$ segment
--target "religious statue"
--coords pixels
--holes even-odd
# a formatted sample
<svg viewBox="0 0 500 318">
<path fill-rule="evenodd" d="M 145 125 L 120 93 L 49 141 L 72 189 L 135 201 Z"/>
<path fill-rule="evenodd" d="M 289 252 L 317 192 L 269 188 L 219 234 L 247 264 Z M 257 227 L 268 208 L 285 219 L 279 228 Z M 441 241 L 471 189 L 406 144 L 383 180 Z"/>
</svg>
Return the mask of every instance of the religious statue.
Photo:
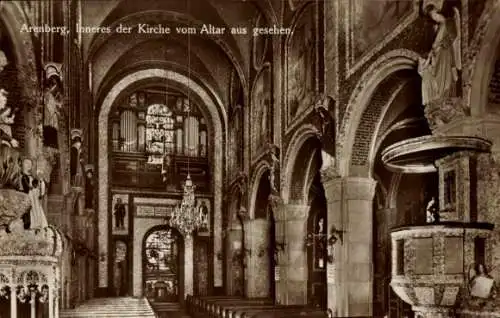
<svg viewBox="0 0 500 318">
<path fill-rule="evenodd" d="M 43 125 L 44 145 L 58 149 L 58 140 L 59 118 L 63 103 L 62 100 L 62 84 L 60 78 L 60 72 L 57 65 L 55 63 L 51 63 L 46 66 L 46 79 L 47 83 L 44 95 L 44 104 Z"/>
<path fill-rule="evenodd" d="M 29 287 L 25 286 L 18 286 L 17 289 L 17 317 L 20 318 L 30 318 L 31 316 L 31 299 Z"/>
<path fill-rule="evenodd" d="M 37 288 L 36 292 L 37 296 L 36 301 L 36 312 L 37 318 L 49 318 L 49 289 L 48 285 L 44 284 L 41 288 L 41 289 L 40 293 Z"/>
<path fill-rule="evenodd" d="M 146 103 L 146 97 L 145 93 L 139 93 L 138 96 L 138 103 L 139 107 L 144 108 Z"/>
<path fill-rule="evenodd" d="M 11 108 L 7 106 L 7 98 L 8 92 L 4 89 L 0 87 L 0 138 L 1 144 L 4 144 L 10 147 L 17 148 L 19 143 L 13 138 L 12 133 L 12 127 L 11 127 L 14 123 L 15 116 L 15 112 Z"/>
<path fill-rule="evenodd" d="M 8 62 L 7 58 L 5 54 L 1 49 L 0 52 L 0 73 L 2 72 L 5 67 L 8 63 Z"/>
<path fill-rule="evenodd" d="M 422 78 L 422 101 L 425 106 L 431 102 L 456 95 L 456 84 L 459 78 L 459 72 L 462 66 L 461 59 L 461 49 L 460 14 L 457 8 L 453 6 L 453 18 L 447 18 L 441 12 L 441 6 L 435 3 L 431 3 L 423 9 L 435 23 L 436 36 L 430 52 L 426 59 L 420 59 L 418 67 L 418 71 Z"/>
<path fill-rule="evenodd" d="M 126 214 L 126 209 L 124 204 L 123 203 L 121 198 L 117 198 L 114 208 L 115 222 L 115 224 L 116 228 L 121 229 L 125 229 L 125 222 L 124 222 Z"/>
<path fill-rule="evenodd" d="M 94 207 L 94 173 L 92 168 L 86 168 L 86 172 L 85 193 L 85 208 L 88 209 L 93 209 Z"/>
<path fill-rule="evenodd" d="M 10 299 L 11 295 L 10 288 L 9 286 L 3 286 L 0 290 L 0 318 L 9 318 L 11 317 L 10 312 L 11 307 L 10 303 Z"/>
<path fill-rule="evenodd" d="M 28 194 L 31 204 L 31 208 L 29 212 L 23 216 L 23 221 L 25 225 L 25 229 L 33 229 L 38 230 L 47 227 L 48 223 L 42 206 L 41 199 L 45 194 L 46 190 L 46 186 L 44 181 L 36 178 L 32 175 L 32 170 L 33 162 L 29 159 L 24 159 L 22 165 L 22 173 L 20 181 L 20 191 Z"/>
<path fill-rule="evenodd" d="M 276 177 L 278 173 L 279 165 L 279 161 L 277 153 L 276 146 L 272 145 L 270 145 L 270 157 L 271 161 L 269 177 L 271 192 L 272 195 L 278 195 L 278 186 L 276 183 Z"/>
<path fill-rule="evenodd" d="M 130 94 L 129 102 L 129 106 L 134 108 L 137 107 L 137 103 L 138 103 L 137 99 L 137 95 L 135 93 L 131 95 Z"/>
<path fill-rule="evenodd" d="M 201 201 L 201 203 L 199 207 L 199 214 L 202 221 L 201 231 L 202 230 L 208 231 L 208 208 L 206 205 L 205 201 Z"/>
<path fill-rule="evenodd" d="M 426 222 L 429 223 L 437 223 L 440 221 L 440 217 L 438 209 L 438 206 L 435 197 L 432 197 L 430 201 L 428 203 L 426 209 Z"/>
<path fill-rule="evenodd" d="M 75 129 L 71 131 L 72 137 L 72 146 L 70 152 L 70 174 L 72 185 L 78 186 L 83 183 L 83 178 L 82 167 L 81 156 L 82 140 L 81 135 L 79 130 Z"/>
</svg>

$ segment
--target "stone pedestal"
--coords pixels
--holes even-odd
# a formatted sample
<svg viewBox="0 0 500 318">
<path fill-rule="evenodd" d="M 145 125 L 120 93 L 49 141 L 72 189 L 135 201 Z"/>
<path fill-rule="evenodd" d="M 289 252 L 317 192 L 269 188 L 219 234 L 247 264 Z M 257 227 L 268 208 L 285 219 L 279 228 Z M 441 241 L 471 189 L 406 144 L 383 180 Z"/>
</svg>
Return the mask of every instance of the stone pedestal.
<svg viewBox="0 0 500 318">
<path fill-rule="evenodd" d="M 269 260 L 269 228 L 270 224 L 268 220 L 264 219 L 252 219 L 244 221 L 244 236 L 245 248 L 248 252 L 246 254 L 245 287 L 245 293 L 248 298 L 255 298 L 270 297 L 270 278 L 269 271 L 270 267 Z"/>
<path fill-rule="evenodd" d="M 329 247 L 329 256 L 333 257 L 333 262 L 327 264 L 327 276 L 328 308 L 332 310 L 334 316 L 345 317 L 352 317 L 371 316 L 373 299 L 372 290 L 373 281 L 372 266 L 373 200 L 376 182 L 372 179 L 366 178 L 323 178 L 323 184 L 328 207 L 328 226 L 327 231 L 329 238 L 333 229 L 339 232 L 340 239 L 334 245 Z"/>
</svg>

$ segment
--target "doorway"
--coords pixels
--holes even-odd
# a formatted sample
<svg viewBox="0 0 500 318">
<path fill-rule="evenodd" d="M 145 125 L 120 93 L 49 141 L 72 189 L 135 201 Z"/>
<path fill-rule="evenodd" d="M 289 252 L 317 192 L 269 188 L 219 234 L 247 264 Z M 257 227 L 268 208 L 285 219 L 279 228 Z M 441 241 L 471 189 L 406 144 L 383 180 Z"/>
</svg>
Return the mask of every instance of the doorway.
<svg viewBox="0 0 500 318">
<path fill-rule="evenodd" d="M 307 223 L 307 236 L 306 240 L 308 263 L 308 304 L 312 306 L 326 310 L 327 306 L 327 283 L 326 270 L 328 258 L 327 257 L 327 205 L 323 187 L 321 183 L 319 174 L 317 174 L 312 184 L 309 192 L 310 210 Z"/>
<path fill-rule="evenodd" d="M 151 303 L 166 302 L 179 302 L 180 295 L 182 295 L 181 262 L 180 263 L 181 255 L 180 256 L 182 238 L 176 230 L 168 227 L 162 227 L 151 231 L 145 236 L 143 252 L 143 263 L 144 287 L 145 295 Z"/>
<path fill-rule="evenodd" d="M 119 297 L 128 295 L 129 286 L 127 282 L 130 282 L 129 278 L 128 253 L 128 246 L 126 242 L 121 240 L 115 240 L 115 250 L 113 269 L 113 278 L 114 296 Z"/>
</svg>

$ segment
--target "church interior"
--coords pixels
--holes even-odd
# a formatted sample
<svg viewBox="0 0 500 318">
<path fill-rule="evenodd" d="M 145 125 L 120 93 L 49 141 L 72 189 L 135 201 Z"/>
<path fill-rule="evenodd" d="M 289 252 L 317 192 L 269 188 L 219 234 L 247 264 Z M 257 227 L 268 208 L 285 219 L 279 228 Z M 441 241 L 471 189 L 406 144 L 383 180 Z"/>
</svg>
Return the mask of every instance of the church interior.
<svg viewBox="0 0 500 318">
<path fill-rule="evenodd" d="M 287 317 L 368 317 L 393 318 L 500 317 L 500 233 L 500 0 L 30 0 L 0 2 L 0 318 L 148 317 L 152 318 Z"/>
</svg>

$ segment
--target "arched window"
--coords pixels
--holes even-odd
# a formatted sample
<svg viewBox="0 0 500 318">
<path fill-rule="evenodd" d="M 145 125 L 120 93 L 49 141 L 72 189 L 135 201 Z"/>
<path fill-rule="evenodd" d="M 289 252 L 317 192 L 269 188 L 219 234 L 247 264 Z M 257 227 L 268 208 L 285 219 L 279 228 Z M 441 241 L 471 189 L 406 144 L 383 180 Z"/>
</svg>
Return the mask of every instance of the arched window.
<svg viewBox="0 0 500 318">
<path fill-rule="evenodd" d="M 165 154 L 171 154 L 174 150 L 174 122 L 173 115 L 169 108 L 165 105 L 159 104 L 148 106 L 146 118 L 146 150 L 154 159 L 162 160 L 162 156 Z"/>
</svg>

